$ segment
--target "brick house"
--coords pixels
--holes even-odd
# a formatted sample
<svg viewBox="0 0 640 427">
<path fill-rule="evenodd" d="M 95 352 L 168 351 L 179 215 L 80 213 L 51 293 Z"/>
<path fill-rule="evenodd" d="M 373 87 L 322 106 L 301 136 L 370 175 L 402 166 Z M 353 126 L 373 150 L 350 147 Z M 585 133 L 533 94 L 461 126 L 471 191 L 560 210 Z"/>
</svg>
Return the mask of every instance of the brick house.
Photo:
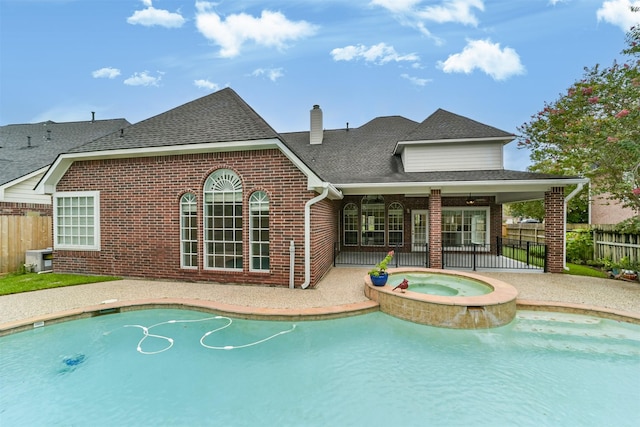
<svg viewBox="0 0 640 427">
<path fill-rule="evenodd" d="M 39 193 L 54 195 L 54 269 L 58 271 L 195 281 L 260 284 L 306 288 L 315 285 L 332 266 L 335 248 L 364 251 L 399 249 L 406 252 L 419 251 L 428 245 L 430 267 L 442 268 L 441 248 L 447 245 L 488 242 L 500 234 L 502 203 L 544 197 L 547 208 L 549 271 L 561 271 L 564 242 L 564 185 L 586 182 L 579 178 L 503 170 L 503 146 L 515 138 L 512 134 L 439 109 L 420 124 L 399 116 L 375 118 L 361 127 L 323 130 L 321 109 L 315 105 L 310 112 L 310 131 L 279 134 L 229 87 L 74 149 L 58 157 L 37 186 Z"/>
</svg>

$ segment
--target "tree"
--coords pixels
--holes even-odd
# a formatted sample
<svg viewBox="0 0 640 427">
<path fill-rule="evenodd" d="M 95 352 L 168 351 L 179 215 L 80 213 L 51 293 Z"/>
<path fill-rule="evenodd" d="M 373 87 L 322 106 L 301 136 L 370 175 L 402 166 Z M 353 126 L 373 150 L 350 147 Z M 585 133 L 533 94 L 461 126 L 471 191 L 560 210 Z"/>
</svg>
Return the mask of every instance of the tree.
<svg viewBox="0 0 640 427">
<path fill-rule="evenodd" d="M 534 201 L 516 202 L 509 204 L 510 214 L 515 217 L 531 218 L 543 221 L 545 215 L 544 200 L 532 200 Z M 588 192 L 583 191 L 570 201 L 567 210 L 567 223 L 578 224 L 584 224 L 588 222 Z M 576 187 L 576 185 L 565 187 L 565 197 L 571 193 Z"/>
<path fill-rule="evenodd" d="M 640 210 L 640 27 L 633 27 L 626 35 L 627 48 L 621 52 L 630 58 L 623 64 L 614 62 L 612 66 L 603 68 L 598 65 L 585 69 L 583 78 L 572 85 L 563 96 L 551 103 L 545 103 L 544 109 L 532 117 L 530 121 L 519 127 L 518 146 L 531 149 L 532 171 L 585 176 L 592 180 L 591 194 L 607 194 L 610 199 L 619 201 L 625 206 Z M 633 8 L 635 13 L 640 13 L 640 8 Z"/>
</svg>

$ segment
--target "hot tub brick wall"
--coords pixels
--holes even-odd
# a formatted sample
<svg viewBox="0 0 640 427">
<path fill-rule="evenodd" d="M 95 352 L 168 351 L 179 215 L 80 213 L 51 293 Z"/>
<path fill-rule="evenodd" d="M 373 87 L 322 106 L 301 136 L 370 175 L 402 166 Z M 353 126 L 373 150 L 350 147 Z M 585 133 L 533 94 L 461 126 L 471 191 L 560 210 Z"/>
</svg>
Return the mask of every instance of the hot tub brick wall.
<svg viewBox="0 0 640 427">
<path fill-rule="evenodd" d="M 295 284 L 304 282 L 304 204 L 317 194 L 307 190 L 307 178 L 277 149 L 246 152 L 210 153 L 127 159 L 98 160 L 74 163 L 58 185 L 57 191 L 100 191 L 101 221 L 101 251 L 55 251 L 55 271 L 185 280 L 276 285 L 289 285 L 289 244 L 292 239 L 296 247 Z M 243 272 L 227 272 L 203 269 L 202 215 L 203 185 L 209 174 L 220 168 L 227 168 L 236 172 L 243 184 L 243 224 L 244 230 L 243 259 Z M 270 198 L 270 273 L 249 272 L 249 245 L 248 198 L 256 190 L 266 191 Z M 192 192 L 197 196 L 199 223 L 199 265 L 197 269 L 180 269 L 179 222 L 179 199 L 186 192 Z M 313 277 L 322 277 L 323 271 L 314 271 L 327 265 L 327 253 L 318 253 L 312 268 Z M 326 219 L 322 231 L 332 230 L 334 219 Z M 331 208 L 313 209 L 323 217 Z M 315 239 L 325 238 L 315 233 Z"/>
</svg>

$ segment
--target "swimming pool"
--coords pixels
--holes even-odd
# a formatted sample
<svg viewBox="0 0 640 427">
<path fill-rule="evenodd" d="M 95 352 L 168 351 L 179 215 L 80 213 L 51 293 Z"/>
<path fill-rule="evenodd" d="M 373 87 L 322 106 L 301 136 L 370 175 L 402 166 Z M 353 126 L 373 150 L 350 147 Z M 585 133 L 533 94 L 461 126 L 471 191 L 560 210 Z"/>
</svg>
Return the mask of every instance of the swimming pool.
<svg viewBox="0 0 640 427">
<path fill-rule="evenodd" d="M 522 312 L 507 326 L 484 330 L 460 330 L 437 328 L 404 321 L 379 312 L 341 319 L 292 323 L 230 319 L 200 312 L 177 310 L 142 310 L 56 324 L 0 338 L 0 418 L 3 426 L 46 425 L 231 425 L 236 426 L 303 425 L 307 426 L 346 425 L 591 425 L 635 425 L 640 417 L 637 399 L 640 380 L 640 326 L 591 317 L 554 313 Z"/>
</svg>

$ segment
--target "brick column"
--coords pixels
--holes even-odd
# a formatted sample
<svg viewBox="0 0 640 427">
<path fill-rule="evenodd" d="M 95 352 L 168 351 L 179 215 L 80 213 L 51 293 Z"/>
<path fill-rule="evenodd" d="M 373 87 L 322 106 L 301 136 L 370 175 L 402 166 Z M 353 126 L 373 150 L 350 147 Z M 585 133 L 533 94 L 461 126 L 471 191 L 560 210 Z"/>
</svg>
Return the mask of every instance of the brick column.
<svg viewBox="0 0 640 427">
<path fill-rule="evenodd" d="M 442 260 L 442 203 L 441 190 L 432 190 L 429 199 L 429 260 L 431 268 L 443 269 Z"/>
<path fill-rule="evenodd" d="M 545 210 L 545 242 L 547 246 L 547 271 L 553 273 L 562 273 L 564 264 L 564 246 L 565 242 L 564 221 L 564 187 L 552 187 L 549 191 L 545 192 L 544 204 Z"/>
</svg>

